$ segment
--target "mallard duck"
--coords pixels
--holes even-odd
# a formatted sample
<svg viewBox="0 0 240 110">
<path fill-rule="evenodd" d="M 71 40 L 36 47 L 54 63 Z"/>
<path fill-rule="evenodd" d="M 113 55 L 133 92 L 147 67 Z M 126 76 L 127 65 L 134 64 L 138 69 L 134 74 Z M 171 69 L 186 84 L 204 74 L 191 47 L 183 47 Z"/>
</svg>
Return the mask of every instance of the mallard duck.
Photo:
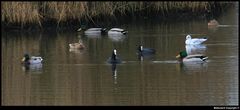
<svg viewBox="0 0 240 110">
<path fill-rule="evenodd" d="M 123 29 L 117 28 L 113 28 L 108 31 L 108 35 L 115 34 L 120 34 L 124 35 L 127 34 L 127 31 Z"/>
<path fill-rule="evenodd" d="M 200 44 L 207 40 L 207 37 L 199 38 L 191 38 L 191 36 L 189 35 L 186 36 L 185 44 L 192 44 L 190 45 Z"/>
<path fill-rule="evenodd" d="M 77 31 L 79 32 L 83 30 L 85 34 L 89 35 L 96 34 L 102 34 L 106 33 L 106 28 L 90 28 L 86 30 L 81 28 L 80 27 Z"/>
<path fill-rule="evenodd" d="M 115 48 L 112 53 L 112 56 L 106 61 L 109 63 L 113 64 L 117 64 L 122 62 L 120 58 L 117 57 L 117 50 Z"/>
<path fill-rule="evenodd" d="M 207 58 L 208 60 L 208 57 L 204 55 L 200 54 L 190 55 L 188 55 L 186 51 L 182 51 L 175 57 L 181 61 L 179 62 L 204 62 Z"/>
<path fill-rule="evenodd" d="M 218 26 L 219 24 L 214 18 L 212 21 L 211 19 L 208 23 L 208 26 Z"/>
<path fill-rule="evenodd" d="M 84 49 L 85 47 L 82 41 L 80 39 L 78 43 L 73 43 L 69 44 L 69 47 L 72 49 Z"/>
<path fill-rule="evenodd" d="M 22 63 L 27 64 L 38 64 L 42 62 L 43 61 L 42 57 L 31 56 L 31 57 L 27 54 L 25 54 L 22 60 Z"/>
</svg>

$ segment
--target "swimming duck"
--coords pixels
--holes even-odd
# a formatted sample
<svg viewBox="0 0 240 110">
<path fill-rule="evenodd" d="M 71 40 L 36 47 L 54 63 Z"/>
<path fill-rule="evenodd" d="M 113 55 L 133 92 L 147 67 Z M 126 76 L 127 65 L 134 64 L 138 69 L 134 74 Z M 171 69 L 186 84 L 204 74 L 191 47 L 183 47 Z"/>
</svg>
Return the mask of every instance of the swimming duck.
<svg viewBox="0 0 240 110">
<path fill-rule="evenodd" d="M 121 63 L 121 59 L 117 57 L 117 50 L 115 48 L 112 53 L 112 55 L 107 61 L 108 63 L 115 64 Z"/>
<path fill-rule="evenodd" d="M 31 56 L 31 57 L 27 54 L 25 54 L 22 60 L 22 63 L 27 64 L 37 64 L 41 63 L 43 59 L 41 57 Z"/>
<path fill-rule="evenodd" d="M 182 51 L 175 57 L 181 61 L 179 62 L 204 62 L 207 58 L 208 60 L 208 57 L 204 55 L 200 54 L 188 55 L 186 51 Z"/>
<path fill-rule="evenodd" d="M 192 39 L 190 35 L 187 35 L 186 38 L 185 44 L 192 44 L 190 45 L 200 44 L 207 40 L 207 38 L 206 37 L 200 38 L 194 38 Z"/>
<path fill-rule="evenodd" d="M 108 31 L 108 35 L 115 34 L 120 34 L 124 35 L 127 34 L 127 31 L 123 29 L 117 28 L 113 28 Z"/>
<path fill-rule="evenodd" d="M 90 28 L 86 30 L 81 28 L 80 27 L 77 31 L 79 32 L 83 30 L 85 30 L 84 33 L 88 35 L 97 34 L 102 34 L 106 33 L 106 28 Z"/>
<path fill-rule="evenodd" d="M 69 44 L 70 48 L 75 49 L 84 49 L 85 47 L 82 41 L 80 39 L 78 43 L 73 43 Z"/>
<path fill-rule="evenodd" d="M 208 23 L 208 26 L 218 26 L 219 24 L 214 18 L 212 21 L 211 19 Z"/>
</svg>

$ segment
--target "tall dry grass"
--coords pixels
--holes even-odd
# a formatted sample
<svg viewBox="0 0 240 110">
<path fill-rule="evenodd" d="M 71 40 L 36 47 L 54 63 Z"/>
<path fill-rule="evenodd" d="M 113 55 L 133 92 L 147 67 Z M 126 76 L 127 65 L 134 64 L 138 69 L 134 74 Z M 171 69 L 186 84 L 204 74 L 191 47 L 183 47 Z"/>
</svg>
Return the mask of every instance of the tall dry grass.
<svg viewBox="0 0 240 110">
<path fill-rule="evenodd" d="M 91 20 L 92 18 L 100 15 L 110 17 L 118 15 L 124 15 L 127 13 L 137 13 L 142 11 L 155 12 L 159 12 L 163 14 L 169 13 L 173 11 L 177 12 L 180 10 L 186 10 L 192 12 L 204 11 L 209 10 L 213 7 L 216 7 L 216 4 L 221 4 L 217 6 L 222 6 L 226 5 L 226 2 L 197 2 L 182 1 L 180 2 L 175 1 L 169 2 L 165 1 L 153 2 L 132 2 L 134 1 L 129 2 L 125 1 L 121 2 L 102 2 L 98 1 L 94 2 L 86 1 L 88 2 L 77 2 L 79 1 L 71 2 L 15 2 L 11 2 L 7 1 L 5 2 L 1 2 L 2 18 L 2 22 L 11 23 L 19 23 L 23 25 L 30 23 L 33 24 L 37 24 L 41 26 L 42 22 L 46 21 L 50 19 L 57 21 L 57 23 L 64 22 L 70 20 L 78 20 L 82 19 Z"/>
<path fill-rule="evenodd" d="M 39 12 L 39 6 L 37 2 L 31 2 L 33 3 L 25 2 L 2 2 L 1 6 L 2 12 L 2 21 L 5 22 L 14 22 L 23 24 L 30 23 L 38 23 L 40 26 L 41 24 L 42 15 Z"/>
</svg>

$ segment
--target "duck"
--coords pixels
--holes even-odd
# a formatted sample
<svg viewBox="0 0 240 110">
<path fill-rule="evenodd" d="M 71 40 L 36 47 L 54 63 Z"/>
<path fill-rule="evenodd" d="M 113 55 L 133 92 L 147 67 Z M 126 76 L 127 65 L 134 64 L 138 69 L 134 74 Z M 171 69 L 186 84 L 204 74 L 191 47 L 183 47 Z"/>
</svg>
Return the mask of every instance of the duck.
<svg viewBox="0 0 240 110">
<path fill-rule="evenodd" d="M 201 54 L 188 55 L 186 51 L 184 50 L 185 51 L 181 51 L 176 57 L 178 60 L 179 58 L 179 61 L 184 63 L 185 62 L 204 62 L 209 58 L 205 55 Z"/>
<path fill-rule="evenodd" d="M 22 63 L 27 65 L 32 64 L 37 64 L 42 63 L 43 60 L 42 57 L 36 56 L 31 56 L 30 58 L 29 54 L 25 54 L 23 58 L 22 59 Z"/>
<path fill-rule="evenodd" d="M 87 35 L 98 34 L 102 34 L 106 33 L 106 30 L 108 29 L 104 28 L 90 28 L 86 30 L 83 28 L 79 28 L 77 31 L 79 32 L 83 30 L 85 31 L 83 32 Z"/>
<path fill-rule="evenodd" d="M 114 64 L 118 64 L 122 62 L 120 58 L 118 57 L 117 56 L 117 51 L 118 50 L 114 49 L 113 48 L 112 55 L 107 61 L 109 63 Z"/>
<path fill-rule="evenodd" d="M 213 19 L 214 20 L 210 20 L 208 23 L 208 26 L 218 26 L 219 24 L 217 20 Z"/>
<path fill-rule="evenodd" d="M 84 49 L 85 47 L 82 41 L 83 40 L 79 40 L 79 42 L 77 43 L 73 43 L 69 44 L 69 47 L 72 49 Z"/>
<path fill-rule="evenodd" d="M 206 41 L 207 39 L 207 37 L 199 38 L 191 38 L 191 36 L 189 35 L 186 36 L 185 44 L 195 45 L 196 44 L 200 44 Z"/>
<path fill-rule="evenodd" d="M 116 34 L 125 35 L 128 33 L 126 30 L 119 28 L 113 28 L 108 31 L 108 35 L 112 35 Z"/>
</svg>

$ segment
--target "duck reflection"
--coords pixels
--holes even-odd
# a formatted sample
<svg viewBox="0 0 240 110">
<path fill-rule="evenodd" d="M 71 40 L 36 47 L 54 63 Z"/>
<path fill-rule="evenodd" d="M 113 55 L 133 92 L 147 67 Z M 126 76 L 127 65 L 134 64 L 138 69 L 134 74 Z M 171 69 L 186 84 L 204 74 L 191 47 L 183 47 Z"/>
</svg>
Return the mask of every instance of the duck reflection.
<svg viewBox="0 0 240 110">
<path fill-rule="evenodd" d="M 206 48 L 205 44 L 200 44 L 196 45 L 187 45 L 185 46 L 187 54 L 190 55 L 197 54 L 201 54 L 205 52 Z"/>
<path fill-rule="evenodd" d="M 69 52 L 79 54 L 83 54 L 85 50 L 77 49 L 71 48 L 70 47 Z"/>
<path fill-rule="evenodd" d="M 23 64 L 22 69 L 24 70 L 22 71 L 30 72 L 36 74 L 41 74 L 42 72 L 42 63 L 37 63 L 39 64 L 30 64 L 32 65 L 27 64 Z"/>
<path fill-rule="evenodd" d="M 108 37 L 109 38 L 114 42 L 120 42 L 124 41 L 124 40 L 126 37 L 126 35 L 118 34 L 109 34 Z"/>
<path fill-rule="evenodd" d="M 200 73 L 207 70 L 207 63 L 205 62 L 202 63 L 198 62 L 189 62 L 185 63 L 177 63 L 176 66 L 177 70 L 181 73 L 187 74 L 191 75 L 190 74 Z"/>
</svg>

